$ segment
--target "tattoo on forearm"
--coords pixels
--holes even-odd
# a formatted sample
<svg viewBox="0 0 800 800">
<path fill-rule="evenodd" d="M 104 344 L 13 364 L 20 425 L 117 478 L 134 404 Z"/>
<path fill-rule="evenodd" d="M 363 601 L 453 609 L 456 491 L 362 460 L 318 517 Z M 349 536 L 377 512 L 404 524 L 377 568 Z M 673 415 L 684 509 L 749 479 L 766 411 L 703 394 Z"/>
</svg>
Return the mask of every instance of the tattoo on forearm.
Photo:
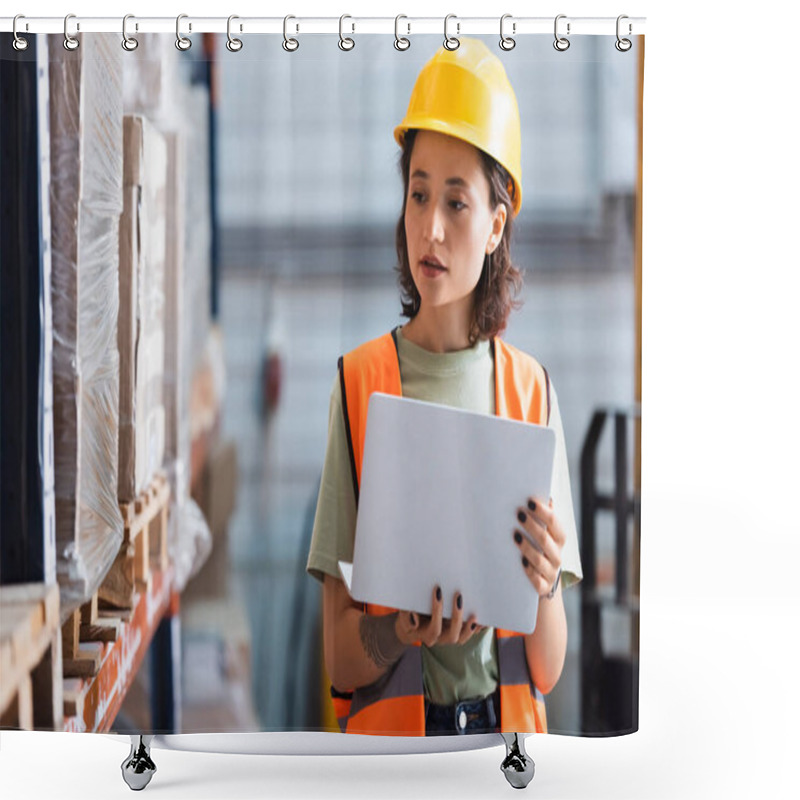
<svg viewBox="0 0 800 800">
<path fill-rule="evenodd" d="M 389 615 L 377 616 L 365 614 L 361 617 L 359 627 L 360 637 L 364 650 L 373 662 L 380 668 L 388 667 L 397 661 L 403 654 L 405 646 L 398 638 L 395 631 L 395 621 L 397 617 L 397 612 Z"/>
</svg>

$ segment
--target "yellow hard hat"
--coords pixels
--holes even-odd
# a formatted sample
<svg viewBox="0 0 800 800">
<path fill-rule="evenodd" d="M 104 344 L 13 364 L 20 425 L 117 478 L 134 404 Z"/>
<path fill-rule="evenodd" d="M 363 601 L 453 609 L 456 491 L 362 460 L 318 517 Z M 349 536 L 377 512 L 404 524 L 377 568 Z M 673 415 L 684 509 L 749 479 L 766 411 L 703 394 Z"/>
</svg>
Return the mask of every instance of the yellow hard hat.
<svg viewBox="0 0 800 800">
<path fill-rule="evenodd" d="M 464 140 L 490 155 L 506 169 L 512 178 L 513 186 L 509 188 L 516 215 L 520 211 L 522 197 L 521 174 L 521 136 L 519 110 L 515 94 L 500 60 L 479 39 L 461 38 L 459 48 L 453 51 L 442 48 L 427 62 L 418 75 L 404 120 L 394 130 L 394 138 L 402 146 L 405 132 L 410 129 L 422 129 L 440 132 Z"/>
</svg>

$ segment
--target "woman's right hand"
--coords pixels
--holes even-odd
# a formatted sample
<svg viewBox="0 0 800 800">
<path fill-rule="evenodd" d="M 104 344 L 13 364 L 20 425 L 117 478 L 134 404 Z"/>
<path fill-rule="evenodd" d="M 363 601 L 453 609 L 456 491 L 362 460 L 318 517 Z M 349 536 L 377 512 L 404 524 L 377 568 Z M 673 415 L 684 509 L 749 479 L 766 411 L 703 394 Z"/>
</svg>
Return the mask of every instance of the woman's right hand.
<svg viewBox="0 0 800 800">
<path fill-rule="evenodd" d="M 477 624 L 475 614 L 470 615 L 467 620 L 463 622 L 463 598 L 459 592 L 455 593 L 453 600 L 453 614 L 450 620 L 443 620 L 443 596 L 439 586 L 434 588 L 432 600 L 432 610 L 430 615 L 421 615 L 415 612 L 399 611 L 395 623 L 395 631 L 398 638 L 403 644 L 409 645 L 419 641 L 430 647 L 436 644 L 464 644 L 476 633 L 485 628 Z"/>
</svg>

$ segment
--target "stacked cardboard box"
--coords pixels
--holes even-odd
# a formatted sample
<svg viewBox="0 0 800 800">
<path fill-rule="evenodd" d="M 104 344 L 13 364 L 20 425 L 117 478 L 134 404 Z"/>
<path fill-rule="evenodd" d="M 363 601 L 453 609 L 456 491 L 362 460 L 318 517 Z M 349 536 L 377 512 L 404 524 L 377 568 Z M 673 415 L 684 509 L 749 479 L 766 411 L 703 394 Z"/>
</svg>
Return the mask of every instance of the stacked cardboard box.
<svg viewBox="0 0 800 800">
<path fill-rule="evenodd" d="M 165 425 L 163 393 L 165 340 L 165 285 L 167 148 L 163 135 L 141 115 L 125 115 L 124 122 L 123 212 L 120 223 L 119 290 L 120 303 L 118 333 L 120 364 L 119 429 L 119 466 L 118 489 L 120 501 L 129 502 L 145 489 L 164 459 Z"/>
<path fill-rule="evenodd" d="M 49 36 L 50 117 L 53 358 L 53 392 L 57 565 L 63 617 L 74 604 L 87 599 L 95 591 L 119 550 L 124 535 L 117 497 L 119 389 L 119 356 L 117 348 L 119 221 L 122 205 L 122 52 L 117 35 L 95 34 L 82 38 L 80 50 L 67 53 L 61 36 Z"/>
<path fill-rule="evenodd" d="M 137 49 L 125 54 L 123 84 L 123 109 L 125 114 L 141 114 L 157 124 L 163 130 L 172 124 L 176 117 L 180 118 L 179 92 L 181 87 L 181 70 L 186 61 L 174 45 L 175 39 L 160 33 L 137 32 L 136 36 L 138 43 Z"/>
<path fill-rule="evenodd" d="M 204 86 L 187 86 L 180 78 L 182 60 L 172 41 L 162 35 L 140 34 L 138 50 L 126 55 L 124 62 L 123 106 L 126 114 L 137 114 L 147 118 L 163 134 L 167 148 L 166 209 L 166 231 L 163 395 L 164 417 L 164 466 L 172 487 L 169 541 L 170 558 L 175 568 L 175 588 L 180 591 L 206 558 L 211 547 L 211 537 L 203 516 L 189 497 L 191 441 L 189 399 L 193 376 L 204 352 L 210 329 L 210 186 L 208 168 L 208 93 Z"/>
</svg>

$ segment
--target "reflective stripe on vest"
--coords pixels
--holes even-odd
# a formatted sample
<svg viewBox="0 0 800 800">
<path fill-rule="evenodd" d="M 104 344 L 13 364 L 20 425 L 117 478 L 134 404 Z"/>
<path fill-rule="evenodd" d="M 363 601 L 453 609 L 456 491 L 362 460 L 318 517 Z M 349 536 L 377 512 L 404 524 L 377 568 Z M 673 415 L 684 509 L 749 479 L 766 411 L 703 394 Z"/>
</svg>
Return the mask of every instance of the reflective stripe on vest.
<svg viewBox="0 0 800 800">
<path fill-rule="evenodd" d="M 342 730 L 351 733 L 398 735 L 425 735 L 424 696 L 422 673 L 421 642 L 407 648 L 400 660 L 372 685 L 354 689 L 345 721 L 338 711 L 346 711 L 343 704 L 336 709 Z M 397 346 L 394 331 L 362 345 L 339 359 L 342 400 L 355 496 L 358 503 L 362 459 L 369 397 L 375 391 L 402 396 Z M 493 340 L 496 415 L 516 420 L 540 424 L 549 424 L 549 379 L 543 367 L 530 356 L 498 339 Z M 547 732 L 544 697 L 530 680 L 525 652 L 523 635 L 515 632 L 495 629 L 498 658 L 500 701 L 499 729 L 503 732 Z M 394 613 L 396 609 L 363 603 L 365 613 L 378 615 Z"/>
</svg>

